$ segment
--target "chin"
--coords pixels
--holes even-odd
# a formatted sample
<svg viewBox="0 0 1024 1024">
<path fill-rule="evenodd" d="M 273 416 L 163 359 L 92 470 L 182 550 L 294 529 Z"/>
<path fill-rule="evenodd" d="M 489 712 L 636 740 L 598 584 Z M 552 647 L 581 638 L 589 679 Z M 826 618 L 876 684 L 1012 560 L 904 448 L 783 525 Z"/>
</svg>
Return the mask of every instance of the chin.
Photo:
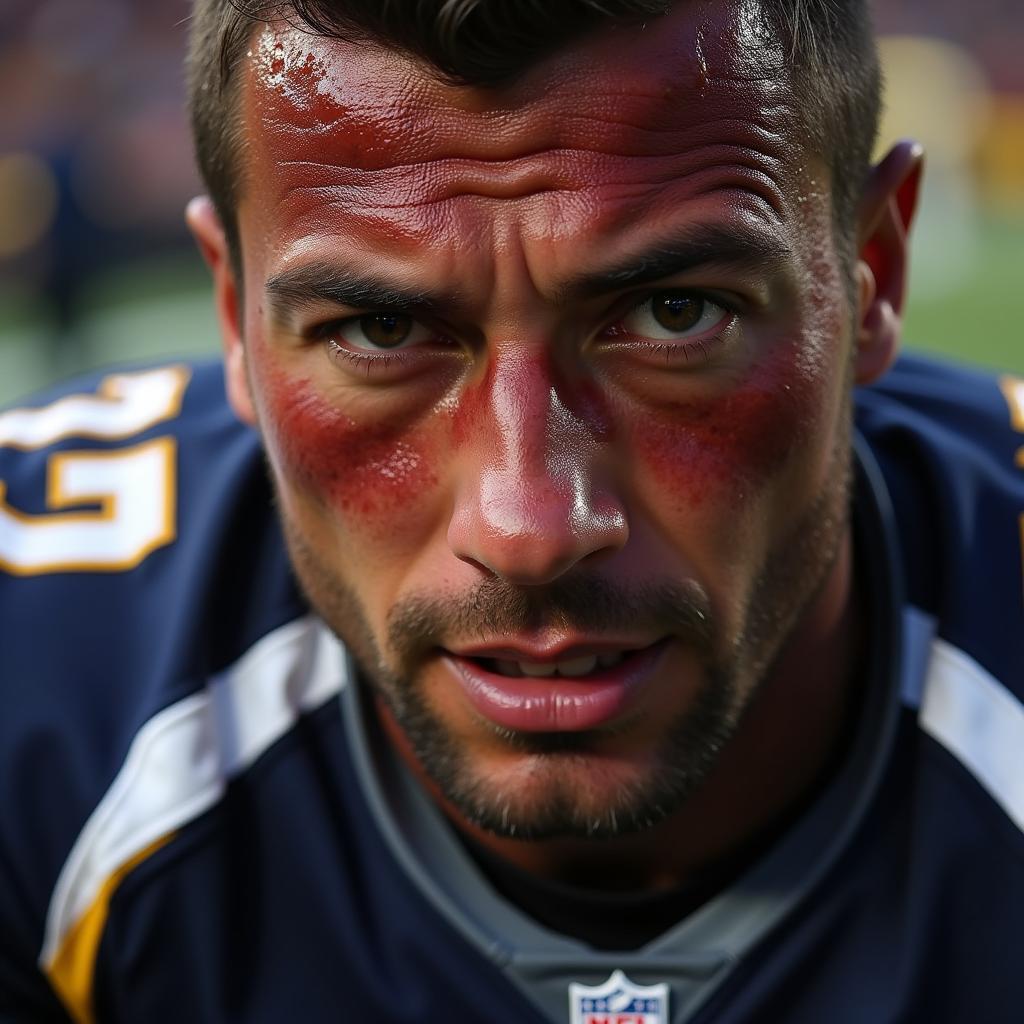
<svg viewBox="0 0 1024 1024">
<path fill-rule="evenodd" d="M 734 689 L 718 680 L 705 685 L 696 703 L 663 728 L 660 737 L 626 727 L 615 733 L 492 733 L 483 744 L 459 738 L 417 700 L 403 701 L 401 708 L 390 710 L 419 767 L 451 806 L 467 822 L 494 834 L 511 838 L 608 837 L 639 832 L 651 828 L 679 809 L 704 783 L 736 727 Z"/>
</svg>

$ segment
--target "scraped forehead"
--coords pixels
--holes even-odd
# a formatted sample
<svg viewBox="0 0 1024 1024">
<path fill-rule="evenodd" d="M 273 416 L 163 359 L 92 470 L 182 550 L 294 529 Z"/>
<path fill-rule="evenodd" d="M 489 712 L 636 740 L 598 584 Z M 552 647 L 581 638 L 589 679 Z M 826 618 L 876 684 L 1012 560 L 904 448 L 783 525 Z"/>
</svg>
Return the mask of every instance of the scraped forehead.
<svg viewBox="0 0 1024 1024">
<path fill-rule="evenodd" d="M 693 120 L 699 120 L 707 105 L 718 105 L 724 118 L 736 107 L 748 113 L 791 103 L 784 47 L 756 2 L 745 0 L 731 3 L 681 3 L 667 15 L 638 25 L 608 27 L 543 61 L 503 88 L 470 88 L 444 83 L 421 61 L 381 45 L 324 39 L 278 23 L 260 29 L 247 56 L 249 98 L 265 132 L 297 147 L 297 158 L 310 151 L 320 154 L 328 141 L 334 158 L 355 168 L 370 170 L 428 158 L 455 143 L 487 153 L 516 148 L 518 134 L 541 132 L 554 141 L 610 135 L 643 148 L 643 136 L 667 135 L 665 146 L 679 126 L 682 105 L 693 108 Z"/>
<path fill-rule="evenodd" d="M 244 97 L 247 155 L 241 202 L 252 189 L 277 191 L 262 202 L 287 214 L 292 205 L 306 220 L 317 199 L 375 218 L 384 215 L 415 232 L 459 196 L 518 199 L 544 193 L 558 196 L 536 220 L 539 232 L 555 232 L 573 206 L 602 204 L 612 217 L 629 215 L 607 198 L 628 198 L 632 189 L 641 205 L 657 183 L 698 173 L 703 165 L 720 165 L 732 153 L 738 173 L 760 178 L 769 205 L 779 206 L 794 183 L 786 180 L 798 123 L 783 42 L 774 35 L 759 5 L 748 0 L 726 3 L 681 3 L 664 16 L 643 24 L 607 27 L 535 65 L 514 81 L 497 87 L 454 86 L 417 59 L 379 45 L 316 37 L 279 24 L 260 29 L 248 54 Z M 432 210 L 421 217 L 394 214 L 394 210 Z"/>
</svg>

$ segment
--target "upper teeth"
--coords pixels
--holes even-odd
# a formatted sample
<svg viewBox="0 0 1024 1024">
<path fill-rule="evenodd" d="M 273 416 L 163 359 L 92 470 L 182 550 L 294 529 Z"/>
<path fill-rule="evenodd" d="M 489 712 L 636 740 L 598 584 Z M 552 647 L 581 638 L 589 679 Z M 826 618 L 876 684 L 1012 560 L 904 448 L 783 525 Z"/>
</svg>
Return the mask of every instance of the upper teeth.
<svg viewBox="0 0 1024 1024">
<path fill-rule="evenodd" d="M 625 657 L 625 652 L 619 652 L 597 655 L 585 655 L 553 662 L 532 662 L 504 659 L 497 659 L 496 666 L 498 671 L 506 676 L 548 677 L 556 675 L 571 677 L 581 677 L 592 673 L 597 667 L 606 668 L 616 665 Z"/>
</svg>

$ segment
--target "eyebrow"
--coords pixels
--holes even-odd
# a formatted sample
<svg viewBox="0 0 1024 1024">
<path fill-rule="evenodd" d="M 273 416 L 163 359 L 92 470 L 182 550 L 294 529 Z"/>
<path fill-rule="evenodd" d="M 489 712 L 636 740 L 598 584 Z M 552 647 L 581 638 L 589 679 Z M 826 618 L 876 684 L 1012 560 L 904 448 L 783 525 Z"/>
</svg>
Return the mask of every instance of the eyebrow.
<svg viewBox="0 0 1024 1024">
<path fill-rule="evenodd" d="M 778 238 L 741 224 L 736 226 L 708 225 L 687 228 L 681 235 L 660 242 L 609 267 L 575 276 L 556 289 L 555 300 L 560 304 L 581 298 L 591 298 L 658 280 L 703 266 L 727 266 L 737 270 L 762 271 L 792 256 L 792 249 Z M 358 309 L 396 309 L 416 314 L 438 316 L 459 306 L 458 296 L 405 288 L 344 267 L 329 260 L 318 260 L 273 276 L 264 285 L 273 317 L 282 322 L 292 310 L 326 303 Z"/>
<path fill-rule="evenodd" d="M 402 288 L 367 275 L 354 272 L 329 261 L 319 260 L 273 276 L 264 285 L 272 315 L 280 321 L 292 310 L 324 303 L 361 309 L 398 309 L 425 314 L 436 314 L 443 308 L 450 309 L 456 300 L 454 296 L 437 295 L 421 290 Z"/>
<path fill-rule="evenodd" d="M 568 280 L 559 291 L 559 299 L 590 298 L 659 280 L 685 271 L 707 266 L 717 266 L 748 271 L 764 271 L 792 257 L 792 249 L 779 238 L 745 225 L 705 225 L 689 227 L 679 235 L 657 243 L 641 252 L 600 270 L 581 274 Z"/>
</svg>

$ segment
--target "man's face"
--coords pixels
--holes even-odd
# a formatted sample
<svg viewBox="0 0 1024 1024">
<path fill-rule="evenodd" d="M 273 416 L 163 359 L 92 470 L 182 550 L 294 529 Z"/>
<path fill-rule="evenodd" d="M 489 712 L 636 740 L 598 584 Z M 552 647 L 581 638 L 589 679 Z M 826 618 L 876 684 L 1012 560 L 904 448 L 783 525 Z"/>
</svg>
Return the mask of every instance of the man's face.
<svg viewBox="0 0 1024 1024">
<path fill-rule="evenodd" d="M 465 817 L 507 834 L 546 835 L 637 828 L 669 812 L 703 778 L 789 632 L 829 578 L 846 529 L 851 308 L 834 240 L 825 162 L 806 151 L 792 86 L 755 6 L 683 5 L 648 26 L 607 30 L 506 87 L 486 90 L 441 84 L 413 60 L 369 46 L 319 39 L 277 26 L 255 36 L 241 91 L 245 169 L 238 212 L 245 274 L 240 346 L 228 360 L 235 405 L 262 430 L 296 569 L 316 608 L 350 647 L 415 758 Z"/>
</svg>

